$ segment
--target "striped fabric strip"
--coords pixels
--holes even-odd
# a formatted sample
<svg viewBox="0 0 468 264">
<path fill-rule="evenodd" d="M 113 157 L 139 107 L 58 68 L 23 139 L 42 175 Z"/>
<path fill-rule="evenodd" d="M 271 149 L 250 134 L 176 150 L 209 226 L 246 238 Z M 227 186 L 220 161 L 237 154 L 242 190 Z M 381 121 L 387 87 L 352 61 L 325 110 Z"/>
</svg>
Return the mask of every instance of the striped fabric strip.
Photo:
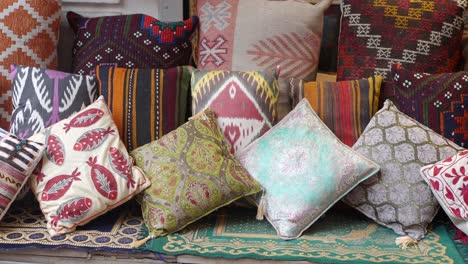
<svg viewBox="0 0 468 264">
<path fill-rule="evenodd" d="M 184 66 L 166 69 L 139 69 L 135 68 L 129 69 L 104 66 L 97 66 L 96 73 L 98 79 L 100 92 L 104 97 L 112 113 L 115 122 L 119 130 L 120 136 L 129 151 L 133 149 L 153 141 L 182 125 L 187 120 L 188 102 L 188 94 L 190 90 L 190 82 L 192 67 L 188 66 Z"/>
<path fill-rule="evenodd" d="M 382 77 L 378 75 L 377 76 L 365 79 L 335 82 L 304 82 L 301 80 L 291 79 L 290 84 L 290 92 L 294 106 L 303 98 L 307 98 L 313 108 L 322 120 L 335 134 L 341 141 L 351 147 L 357 140 L 374 114 L 377 112 L 380 93 L 380 89 L 382 82 Z"/>
<path fill-rule="evenodd" d="M 0 142 L 0 219 L 1 219 L 32 173 L 37 164 L 42 157 L 44 146 L 43 144 L 29 140 L 18 139 L 14 134 L 7 134 Z"/>
</svg>

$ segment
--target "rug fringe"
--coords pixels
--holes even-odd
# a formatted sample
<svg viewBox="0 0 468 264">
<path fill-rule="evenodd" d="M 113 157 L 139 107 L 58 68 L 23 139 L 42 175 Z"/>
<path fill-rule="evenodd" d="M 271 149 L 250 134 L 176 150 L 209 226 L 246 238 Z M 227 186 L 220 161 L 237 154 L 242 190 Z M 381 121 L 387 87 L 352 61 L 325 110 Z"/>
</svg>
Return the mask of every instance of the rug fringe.
<svg viewBox="0 0 468 264">
<path fill-rule="evenodd" d="M 130 246 L 130 247 L 135 248 L 137 248 L 143 245 L 151 239 L 154 237 L 152 236 L 147 236 L 147 237 L 140 240 L 137 240 L 131 243 Z"/>
<path fill-rule="evenodd" d="M 418 242 L 418 241 L 408 236 L 404 236 L 396 238 L 395 242 L 400 248 L 404 249 L 404 250 L 408 248 L 412 245 L 417 246 Z"/>
</svg>

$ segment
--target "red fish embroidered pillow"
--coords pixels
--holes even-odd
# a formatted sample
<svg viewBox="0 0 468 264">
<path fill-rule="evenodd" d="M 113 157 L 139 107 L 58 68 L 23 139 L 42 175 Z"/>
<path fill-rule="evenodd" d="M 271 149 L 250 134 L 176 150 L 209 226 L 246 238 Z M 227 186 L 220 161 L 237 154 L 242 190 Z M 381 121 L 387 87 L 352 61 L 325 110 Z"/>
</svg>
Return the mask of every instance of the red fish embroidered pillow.
<svg viewBox="0 0 468 264">
<path fill-rule="evenodd" d="M 133 165 L 133 161 L 119 137 L 119 133 L 105 102 L 101 95 L 98 100 L 81 111 L 51 126 L 40 133 L 33 135 L 30 139 L 45 143 L 46 147 L 42 160 L 31 178 L 31 187 L 38 201 L 47 221 L 47 227 L 51 236 L 72 232 L 76 227 L 84 224 L 125 202 L 150 185 L 150 183 L 143 172 L 137 167 Z"/>
</svg>

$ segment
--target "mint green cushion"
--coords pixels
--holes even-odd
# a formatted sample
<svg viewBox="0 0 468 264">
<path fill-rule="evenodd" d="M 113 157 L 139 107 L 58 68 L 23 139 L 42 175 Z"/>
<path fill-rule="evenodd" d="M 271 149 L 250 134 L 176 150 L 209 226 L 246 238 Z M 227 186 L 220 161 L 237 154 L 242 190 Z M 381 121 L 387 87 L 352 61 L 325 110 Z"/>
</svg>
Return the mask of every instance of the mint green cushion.
<svg viewBox="0 0 468 264">
<path fill-rule="evenodd" d="M 342 143 L 320 119 L 312 109 L 307 99 L 303 99 L 287 116 L 265 134 L 242 150 L 235 154 L 246 169 L 264 188 L 263 201 L 265 217 L 274 227 L 281 238 L 286 239 L 293 239 L 298 237 L 338 200 L 358 184 L 373 175 L 379 170 L 379 166 Z"/>
</svg>

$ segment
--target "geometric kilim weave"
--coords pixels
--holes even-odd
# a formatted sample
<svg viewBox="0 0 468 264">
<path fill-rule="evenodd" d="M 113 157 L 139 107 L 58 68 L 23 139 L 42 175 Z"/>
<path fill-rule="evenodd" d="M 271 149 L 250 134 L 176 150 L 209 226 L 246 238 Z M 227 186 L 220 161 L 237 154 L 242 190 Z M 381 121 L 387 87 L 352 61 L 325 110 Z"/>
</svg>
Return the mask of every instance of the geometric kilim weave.
<svg viewBox="0 0 468 264">
<path fill-rule="evenodd" d="M 0 127 L 7 129 L 9 125 L 11 109 L 11 89 L 10 66 L 12 64 L 41 67 L 55 69 L 56 67 L 58 33 L 61 16 L 61 1 L 57 0 L 1 0 L 0 3 Z"/>
<path fill-rule="evenodd" d="M 342 0 L 343 11 L 339 47 L 337 80 L 349 80 L 363 78 L 379 74 L 383 76 L 384 80 L 390 80 L 391 65 L 398 62 L 407 68 L 415 72 L 437 73 L 454 71 L 460 59 L 460 48 L 464 25 L 463 12 L 467 5 L 467 1 L 435 0 L 396 1 L 384 0 Z"/>
<path fill-rule="evenodd" d="M 409 71 L 398 65 L 394 65 L 392 69 L 393 83 L 393 87 L 389 87 L 395 104 L 401 111 L 414 118 L 421 123 L 429 127 L 446 138 L 465 148 L 468 147 L 468 72 L 464 71 L 447 73 L 432 74 L 413 72 Z"/>
<path fill-rule="evenodd" d="M 14 200 L 16 196 L 27 182 L 32 172 L 41 158 L 44 150 L 44 144 L 34 141 L 20 139 L 13 134 L 9 134 L 0 141 L 0 219 L 2 218 Z"/>
<path fill-rule="evenodd" d="M 87 18 L 73 12 L 67 12 L 67 19 L 76 36 L 73 49 L 72 68 L 73 73 L 88 75 L 93 75 L 97 65 L 106 65 L 124 68 L 158 68 L 163 69 L 178 66 L 189 65 L 192 52 L 191 37 L 198 24 L 198 17 L 192 17 L 184 21 L 170 22 L 159 21 L 153 17 L 140 14 L 109 16 Z"/>
</svg>

